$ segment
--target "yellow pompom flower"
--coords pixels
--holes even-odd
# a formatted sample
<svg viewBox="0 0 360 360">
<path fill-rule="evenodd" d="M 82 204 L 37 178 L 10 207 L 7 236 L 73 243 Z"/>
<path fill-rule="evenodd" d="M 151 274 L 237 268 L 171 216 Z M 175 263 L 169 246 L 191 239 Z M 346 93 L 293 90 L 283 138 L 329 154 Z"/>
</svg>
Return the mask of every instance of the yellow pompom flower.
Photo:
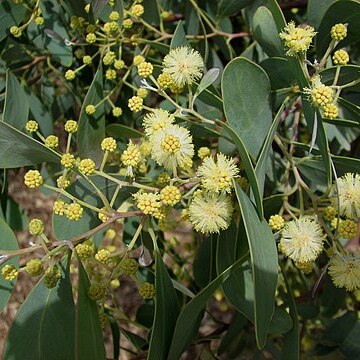
<svg viewBox="0 0 360 360">
<path fill-rule="evenodd" d="M 347 26 L 341 23 L 335 24 L 337 25 L 332 26 L 330 33 L 332 39 L 336 41 L 340 41 L 344 39 L 347 35 Z"/>
<path fill-rule="evenodd" d="M 340 221 L 338 228 L 338 232 L 340 236 L 346 239 L 350 239 L 356 237 L 357 235 L 357 224 L 354 220 L 348 219 Z"/>
<path fill-rule="evenodd" d="M 360 175 L 357 173 L 347 173 L 341 177 L 337 179 L 337 187 L 334 183 L 330 196 L 332 197 L 332 202 L 334 207 L 337 207 L 337 203 L 339 202 L 339 214 L 346 217 L 350 219 L 357 220 L 360 216 Z"/>
<path fill-rule="evenodd" d="M 169 185 L 165 187 L 160 191 L 160 198 L 162 203 L 167 206 L 173 206 L 177 204 L 181 199 L 181 193 L 179 189 L 175 186 L 171 186 Z"/>
<path fill-rule="evenodd" d="M 112 115 L 115 117 L 119 117 L 121 116 L 123 112 L 121 108 L 119 107 L 114 107 L 112 110 Z"/>
<path fill-rule="evenodd" d="M 349 61 L 350 60 L 349 55 L 347 52 L 347 51 L 341 49 L 341 50 L 336 50 L 332 58 L 335 65 L 347 65 L 347 64 Z"/>
<path fill-rule="evenodd" d="M 236 165 L 233 159 L 227 158 L 224 154 L 220 153 L 217 155 L 217 159 L 216 163 L 213 157 L 206 157 L 203 161 L 202 165 L 198 168 L 197 172 L 197 176 L 201 177 L 201 183 L 204 188 L 209 191 L 217 192 L 224 191 L 230 193 L 232 189 L 233 185 L 232 179 L 238 175 L 239 170 Z"/>
<path fill-rule="evenodd" d="M 155 132 L 159 130 L 163 130 L 170 125 L 175 121 L 175 117 L 166 110 L 160 109 L 152 109 L 154 110 L 150 113 L 146 114 L 143 121 L 143 126 L 145 130 L 145 135 L 150 136 Z"/>
<path fill-rule="evenodd" d="M 76 75 L 75 71 L 69 69 L 69 71 L 68 69 L 65 73 L 65 79 L 69 81 L 71 81 L 75 79 Z"/>
<path fill-rule="evenodd" d="M 144 61 L 139 64 L 137 68 L 138 68 L 138 72 L 139 76 L 146 78 L 153 74 L 153 65 L 149 62 Z"/>
<path fill-rule="evenodd" d="M 199 191 L 194 197 L 190 204 L 188 213 L 189 219 L 193 225 L 195 230 L 205 234 L 218 233 L 222 230 L 227 229 L 230 224 L 233 211 L 232 201 L 230 197 L 224 193 L 219 194 L 202 191 Z"/>
<path fill-rule="evenodd" d="M 328 272 L 331 277 L 333 282 L 336 287 L 343 288 L 343 287 L 348 291 L 353 291 L 360 288 L 360 259 L 358 256 L 350 255 L 339 255 L 334 256 L 330 261 L 328 269 Z"/>
<path fill-rule="evenodd" d="M 77 221 L 81 219 L 83 215 L 83 209 L 81 205 L 77 203 L 72 203 L 68 205 L 67 205 L 64 211 L 64 213 L 68 219 L 73 221 Z"/>
<path fill-rule="evenodd" d="M 76 121 L 72 120 L 67 120 L 64 126 L 65 131 L 69 133 L 76 133 L 78 129 L 78 123 Z"/>
<path fill-rule="evenodd" d="M 332 120 L 336 118 L 337 117 L 339 112 L 338 108 L 335 104 L 331 103 L 326 105 L 325 105 L 322 110 L 323 110 L 323 115 L 325 118 L 332 119 Z"/>
<path fill-rule="evenodd" d="M 312 42 L 313 37 L 316 35 L 314 28 L 310 26 L 303 27 L 299 26 L 296 27 L 294 22 L 292 21 L 285 26 L 284 30 L 279 35 L 280 39 L 284 40 L 285 45 L 288 50 L 286 54 L 289 56 L 295 56 L 308 50 Z"/>
<path fill-rule="evenodd" d="M 157 82 L 160 88 L 164 90 L 168 89 L 169 87 L 173 85 L 173 79 L 169 73 L 163 72 L 158 76 L 157 81 Z"/>
<path fill-rule="evenodd" d="M 159 194 L 153 193 L 148 193 L 140 191 L 135 194 L 133 194 L 133 198 L 134 198 L 136 202 L 136 206 L 147 215 L 158 216 L 161 207 L 160 196 Z"/>
<path fill-rule="evenodd" d="M 131 15 L 135 17 L 141 17 L 143 15 L 144 11 L 144 7 L 140 4 L 135 4 L 135 6 L 134 4 L 130 10 Z"/>
<path fill-rule="evenodd" d="M 61 176 L 57 178 L 57 187 L 61 189 L 65 189 L 71 185 L 71 181 L 70 180 L 65 177 L 67 176 L 62 175 Z"/>
<path fill-rule="evenodd" d="M 37 16 L 34 20 L 34 21 L 37 26 L 41 26 L 44 25 L 45 21 L 43 17 L 39 16 Z"/>
<path fill-rule="evenodd" d="M 332 103 L 334 96 L 334 92 L 332 88 L 323 84 L 319 75 L 316 75 L 311 81 L 311 87 L 309 88 L 304 88 L 304 93 L 309 95 L 309 99 L 310 99 L 314 106 L 319 106 L 323 107 L 328 104 Z"/>
<path fill-rule="evenodd" d="M 158 175 L 157 182 L 162 185 L 168 184 L 171 178 L 169 174 L 165 172 L 163 172 Z"/>
<path fill-rule="evenodd" d="M 101 249 L 96 253 L 95 258 L 96 260 L 103 264 L 108 265 L 110 264 L 111 260 L 111 255 L 110 251 L 109 251 L 105 249 Z"/>
<path fill-rule="evenodd" d="M 116 231 L 115 230 L 110 228 L 110 229 L 107 230 L 105 234 L 105 238 L 110 239 L 108 240 L 112 240 L 115 239 L 116 235 Z"/>
<path fill-rule="evenodd" d="M 45 146 L 46 146 L 51 149 L 53 149 L 57 148 L 59 144 L 59 140 L 57 136 L 53 135 L 49 135 L 45 140 Z"/>
<path fill-rule="evenodd" d="M 116 150 L 117 146 L 116 140 L 115 139 L 111 137 L 107 137 L 106 139 L 105 137 L 101 144 L 101 147 L 103 151 L 114 152 Z"/>
<path fill-rule="evenodd" d="M 197 153 L 199 158 L 202 159 L 206 158 L 206 157 L 210 156 L 211 152 L 209 148 L 207 147 L 201 147 L 199 148 Z"/>
<path fill-rule="evenodd" d="M 280 230 L 284 227 L 285 223 L 285 221 L 283 217 L 281 215 L 275 214 L 276 215 L 271 215 L 268 222 L 271 229 L 275 231 L 279 231 Z"/>
<path fill-rule="evenodd" d="M 128 101 L 128 106 L 130 110 L 134 112 L 138 112 L 138 111 L 142 110 L 143 106 L 143 100 L 141 97 L 137 96 L 132 96 Z"/>
<path fill-rule="evenodd" d="M 323 209 L 323 216 L 326 221 L 330 221 L 334 219 L 336 215 L 336 210 L 332 205 L 331 207 L 330 205 Z"/>
<path fill-rule="evenodd" d="M 34 120 L 30 120 L 26 123 L 25 127 L 28 132 L 33 133 L 37 132 L 39 127 L 38 123 Z"/>
<path fill-rule="evenodd" d="M 84 159 L 82 160 L 81 160 L 78 166 L 79 171 L 83 173 L 85 175 L 91 175 L 94 173 L 96 166 L 95 162 L 91 159 Z"/>
<path fill-rule="evenodd" d="M 323 242 L 325 238 L 320 226 L 316 221 L 305 217 L 299 219 L 293 220 L 287 223 L 284 228 L 280 242 L 282 252 L 296 262 L 304 263 L 305 262 L 314 261 L 321 252 L 323 248 Z"/>
<path fill-rule="evenodd" d="M 133 64 L 136 66 L 137 66 L 143 62 L 145 62 L 145 58 L 141 55 L 138 55 L 134 56 L 133 60 Z"/>
<path fill-rule="evenodd" d="M 15 267 L 15 266 L 8 264 L 7 264 L 1 269 L 1 273 L 3 278 L 8 281 L 12 281 L 17 278 L 18 274 L 18 270 Z"/>
<path fill-rule="evenodd" d="M 137 91 L 136 95 L 144 99 L 148 94 L 148 90 L 144 88 L 139 88 Z"/>
<path fill-rule="evenodd" d="M 187 129 L 181 127 L 176 125 L 168 125 L 165 129 L 154 132 L 149 138 L 152 149 L 152 158 L 160 165 L 162 165 L 166 168 L 172 170 L 178 166 L 182 167 L 187 164 L 188 160 L 192 158 L 194 154 L 194 146 L 192 142 L 192 137 Z"/>
<path fill-rule="evenodd" d="M 34 236 L 41 235 L 44 231 L 44 223 L 39 219 L 32 219 L 29 223 L 29 233 Z"/>
<path fill-rule="evenodd" d="M 130 140 L 126 150 L 122 153 L 121 158 L 121 160 L 124 166 L 128 166 L 135 167 L 140 163 L 141 159 L 141 154 L 139 149 L 137 145 L 136 145 Z"/>
<path fill-rule="evenodd" d="M 31 259 L 26 263 L 25 270 L 30 276 L 38 276 L 42 274 L 43 270 L 43 265 L 41 260 L 36 258 L 35 259 Z"/>
<path fill-rule="evenodd" d="M 63 216 L 66 208 L 66 204 L 65 202 L 61 200 L 58 200 L 54 202 L 53 209 L 54 214 Z"/>
<path fill-rule="evenodd" d="M 74 155 L 70 154 L 71 153 L 66 153 L 61 156 L 61 165 L 62 165 L 66 168 L 70 169 L 74 167 L 75 162 L 75 158 Z"/>
<path fill-rule="evenodd" d="M 43 183 L 44 182 L 43 178 L 38 170 L 29 170 L 24 176 L 24 182 L 27 187 L 31 188 L 35 188 L 40 187 Z"/>
<path fill-rule="evenodd" d="M 153 284 L 146 282 L 140 287 L 139 292 L 140 295 L 143 299 L 148 300 L 152 299 L 155 295 L 155 288 Z"/>
<path fill-rule="evenodd" d="M 183 46 L 170 50 L 169 54 L 166 55 L 163 60 L 163 65 L 164 67 L 163 72 L 169 74 L 172 78 L 175 85 L 181 87 L 186 84 L 190 84 L 194 81 L 201 78 L 203 73 L 204 63 L 203 59 L 199 52 L 187 46 Z"/>
<path fill-rule="evenodd" d="M 129 19 L 124 19 L 123 24 L 122 24 L 125 29 L 129 29 L 133 26 L 133 22 L 132 20 L 128 18 Z"/>
<path fill-rule="evenodd" d="M 116 70 L 112 69 L 107 69 L 105 75 L 106 79 L 109 80 L 115 80 L 117 76 Z"/>
</svg>

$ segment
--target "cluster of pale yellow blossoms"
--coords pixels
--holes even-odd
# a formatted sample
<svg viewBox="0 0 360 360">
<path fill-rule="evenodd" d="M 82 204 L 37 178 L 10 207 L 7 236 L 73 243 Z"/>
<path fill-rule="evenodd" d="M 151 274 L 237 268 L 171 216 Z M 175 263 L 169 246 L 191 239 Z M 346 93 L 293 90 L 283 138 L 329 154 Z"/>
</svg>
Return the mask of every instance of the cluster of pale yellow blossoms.
<svg viewBox="0 0 360 360">
<path fill-rule="evenodd" d="M 284 42 L 287 49 L 287 56 L 299 56 L 304 58 L 311 45 L 313 39 L 316 34 L 315 30 L 310 26 L 295 26 L 295 24 L 292 20 L 279 35 Z M 328 119 L 334 119 L 338 117 L 339 113 L 338 107 L 336 104 L 337 97 L 335 95 L 333 88 L 322 83 L 319 75 L 315 74 L 311 81 L 311 86 L 308 88 L 304 88 L 304 93 L 308 95 L 313 105 L 321 109 L 323 116 Z M 330 49 L 333 49 L 337 43 L 345 38 L 347 34 L 347 27 L 343 24 L 336 24 L 331 29 L 330 33 L 332 40 L 330 45 Z M 349 55 L 345 50 L 342 49 L 335 51 L 332 58 L 335 65 L 346 65 L 349 61 Z"/>
<path fill-rule="evenodd" d="M 270 227 L 275 231 L 280 231 L 281 237 L 279 244 L 279 251 L 294 261 L 295 266 L 306 273 L 310 273 L 313 268 L 313 263 L 324 249 L 324 245 L 327 240 L 320 223 L 316 217 L 304 216 L 286 223 L 281 215 L 272 215 L 269 220 Z M 359 237 L 360 233 L 359 229 L 360 215 L 360 175 L 356 173 L 346 173 L 334 183 L 330 196 L 331 204 L 323 209 L 322 216 L 328 231 L 332 231 L 335 237 L 342 241 L 354 238 Z M 349 292 L 360 288 L 360 258 L 359 254 L 348 253 L 342 248 L 334 250 L 331 246 L 325 249 L 330 259 L 328 266 L 328 272 L 336 286 L 346 288 Z"/>
</svg>

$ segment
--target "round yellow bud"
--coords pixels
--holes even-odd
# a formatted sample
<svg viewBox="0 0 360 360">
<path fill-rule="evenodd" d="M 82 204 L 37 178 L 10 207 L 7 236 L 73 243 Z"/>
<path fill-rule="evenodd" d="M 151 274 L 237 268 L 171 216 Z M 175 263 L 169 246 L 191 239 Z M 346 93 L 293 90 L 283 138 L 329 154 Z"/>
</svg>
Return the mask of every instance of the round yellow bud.
<svg viewBox="0 0 360 360">
<path fill-rule="evenodd" d="M 350 60 L 349 55 L 345 50 L 336 50 L 333 56 L 333 61 L 335 65 L 347 65 L 347 64 L 349 61 Z"/>
<path fill-rule="evenodd" d="M 44 230 L 44 225 L 42 221 L 43 220 L 37 219 L 32 219 L 29 223 L 29 231 L 31 235 L 35 236 L 43 234 Z"/>
<path fill-rule="evenodd" d="M 158 174 L 157 182 L 162 185 L 168 184 L 171 178 L 169 174 L 165 172 Z"/>
<path fill-rule="evenodd" d="M 116 140 L 115 139 L 111 137 L 108 137 L 104 139 L 101 144 L 101 147 L 103 151 L 114 152 L 116 150 L 117 146 Z"/>
<path fill-rule="evenodd" d="M 81 219 L 83 215 L 83 209 L 81 205 L 77 203 L 72 203 L 68 205 L 67 205 L 64 211 L 64 213 L 68 219 L 73 221 L 77 221 Z"/>
<path fill-rule="evenodd" d="M 85 175 L 90 175 L 94 173 L 96 166 L 95 162 L 91 159 L 84 159 L 82 160 L 81 160 L 78 166 L 79 171 L 83 173 Z"/>
<path fill-rule="evenodd" d="M 96 111 L 96 107 L 94 105 L 90 104 L 86 106 L 85 110 L 86 114 L 91 115 L 93 115 Z"/>
<path fill-rule="evenodd" d="M 67 120 L 64 126 L 65 131 L 69 133 L 76 133 L 78 129 L 78 123 L 76 121 L 72 120 Z"/>
<path fill-rule="evenodd" d="M 10 28 L 10 32 L 15 38 L 16 36 L 16 38 L 21 36 L 22 35 L 22 31 L 19 27 L 15 26 L 13 26 Z"/>
<path fill-rule="evenodd" d="M 337 213 L 335 208 L 334 207 L 330 205 L 323 209 L 323 216 L 326 221 L 330 221 L 334 219 Z"/>
<path fill-rule="evenodd" d="M 107 80 L 115 80 L 117 76 L 116 70 L 112 69 L 108 69 L 107 71 L 106 69 L 106 73 L 105 76 Z"/>
<path fill-rule="evenodd" d="M 121 116 L 123 111 L 122 110 L 120 107 L 114 107 L 112 110 L 112 115 L 115 117 L 119 117 Z"/>
<path fill-rule="evenodd" d="M 59 140 L 57 136 L 53 135 L 49 135 L 45 140 L 45 146 L 46 146 L 51 149 L 53 149 L 57 148 L 59 144 Z"/>
<path fill-rule="evenodd" d="M 133 25 L 133 21 L 130 19 L 124 19 L 123 24 L 122 24 L 125 29 L 130 29 Z"/>
<path fill-rule="evenodd" d="M 96 42 L 97 38 L 95 34 L 94 33 L 90 33 L 86 35 L 86 42 L 90 44 L 92 44 Z"/>
<path fill-rule="evenodd" d="M 124 68 L 125 66 L 125 62 L 122 60 L 115 60 L 113 66 L 114 64 L 114 68 L 117 70 L 120 70 Z"/>
<path fill-rule="evenodd" d="M 144 61 L 145 62 L 141 62 L 138 66 L 138 72 L 139 76 L 146 78 L 153 74 L 153 66 L 151 63 Z"/>
<path fill-rule="evenodd" d="M 335 119 L 338 115 L 339 111 L 337 106 L 335 104 L 331 103 L 330 104 L 326 104 L 323 108 L 323 114 L 325 118 L 331 119 Z"/>
<path fill-rule="evenodd" d="M 153 284 L 146 282 L 140 287 L 139 292 L 140 295 L 143 299 L 148 300 L 153 298 L 155 294 L 155 288 Z"/>
<path fill-rule="evenodd" d="M 141 97 L 142 98 L 146 98 L 146 97 L 148 94 L 148 90 L 147 90 L 143 88 L 139 88 L 137 91 L 137 96 Z"/>
<path fill-rule="evenodd" d="M 120 16 L 118 12 L 116 11 L 112 11 L 109 15 L 109 20 L 113 21 L 117 21 L 118 20 Z"/>
<path fill-rule="evenodd" d="M 39 127 L 38 123 L 34 120 L 30 120 L 26 123 L 25 127 L 28 132 L 32 133 L 37 132 Z"/>
<path fill-rule="evenodd" d="M 58 200 L 54 202 L 53 209 L 54 214 L 63 216 L 66 208 L 66 204 L 65 202 L 61 200 Z"/>
<path fill-rule="evenodd" d="M 66 153 L 61 156 L 61 165 L 62 165 L 66 168 L 70 169 L 74 167 L 75 162 L 75 158 L 74 155 L 70 154 L 71 153 Z"/>
<path fill-rule="evenodd" d="M 105 249 L 101 249 L 96 253 L 95 258 L 96 260 L 103 264 L 108 265 L 110 264 L 111 260 L 111 255 L 110 251 L 109 251 Z"/>
<path fill-rule="evenodd" d="M 74 71 L 70 69 L 66 71 L 65 74 L 65 79 L 71 81 L 75 79 L 76 75 L 75 71 Z"/>
<path fill-rule="evenodd" d="M 285 225 L 285 221 L 281 215 L 275 214 L 277 215 L 271 215 L 269 219 L 269 225 L 272 230 L 277 231 L 281 230 L 284 226 Z"/>
<path fill-rule="evenodd" d="M 356 237 L 357 235 L 357 222 L 351 219 L 345 219 L 347 220 L 342 220 L 339 224 L 338 231 L 340 236 L 346 239 L 350 239 Z"/>
<path fill-rule="evenodd" d="M 92 63 L 92 59 L 91 56 L 87 55 L 86 55 L 84 56 L 83 56 L 82 60 L 85 65 L 90 65 Z"/>
<path fill-rule="evenodd" d="M 127 258 L 123 260 L 120 267 L 123 273 L 130 276 L 131 275 L 135 275 L 138 270 L 138 264 L 136 260 L 132 258 Z"/>
<path fill-rule="evenodd" d="M 36 17 L 34 21 L 37 26 L 41 26 L 44 25 L 45 21 L 44 18 L 41 17 L 41 16 L 37 16 L 39 17 Z"/>
<path fill-rule="evenodd" d="M 12 281 L 17 278 L 18 274 L 18 272 L 14 265 L 7 264 L 1 269 L 1 273 L 4 279 L 8 281 Z"/>
<path fill-rule="evenodd" d="M 165 205 L 169 206 L 173 206 L 177 204 L 181 199 L 181 193 L 179 189 L 177 187 L 168 185 L 169 186 L 164 187 L 160 192 L 160 196 L 161 202 Z"/>
<path fill-rule="evenodd" d="M 71 181 L 63 175 L 62 174 L 59 178 L 58 176 L 57 183 L 57 187 L 61 189 L 65 189 L 71 185 Z"/>
<path fill-rule="evenodd" d="M 35 188 L 40 187 L 43 183 L 43 178 L 38 170 L 29 170 L 24 176 L 24 182 L 27 187 L 31 188 Z"/>
<path fill-rule="evenodd" d="M 131 15 L 133 15 L 135 17 L 140 17 L 142 16 L 144 12 L 144 8 L 143 6 L 139 4 L 135 4 L 130 10 Z"/>
<path fill-rule="evenodd" d="M 129 166 L 136 167 L 140 162 L 141 158 L 141 154 L 139 148 L 130 140 L 126 150 L 122 153 L 121 158 L 121 160 L 124 166 Z"/>
<path fill-rule="evenodd" d="M 88 292 L 88 294 L 89 298 L 95 301 L 97 301 L 102 300 L 105 296 L 106 292 L 106 288 L 99 284 L 93 284 L 89 287 Z"/>
<path fill-rule="evenodd" d="M 143 100 L 141 97 L 137 96 L 134 96 L 128 100 L 128 106 L 131 111 L 136 112 L 142 110 L 143 106 Z"/>
<path fill-rule="evenodd" d="M 30 276 L 38 276 L 42 274 L 43 270 L 43 265 L 41 260 L 36 258 L 35 259 L 31 259 L 26 263 L 25 270 Z"/>
<path fill-rule="evenodd" d="M 142 63 L 145 62 L 145 58 L 141 55 L 138 55 L 134 56 L 133 60 L 133 64 L 136 66 L 137 66 Z"/>
<path fill-rule="evenodd" d="M 90 257 L 92 257 L 94 253 L 94 247 L 91 245 L 84 243 L 80 243 L 82 244 L 78 244 L 75 248 L 77 254 L 80 259 L 81 260 L 83 261 Z"/>
<path fill-rule="evenodd" d="M 48 288 L 50 289 L 55 287 L 59 281 L 61 277 L 60 271 L 56 265 L 50 267 L 45 271 L 44 280 L 44 285 Z"/>
<path fill-rule="evenodd" d="M 211 152 L 209 148 L 207 147 L 200 147 L 198 150 L 198 156 L 200 159 L 204 159 L 205 157 L 210 156 Z"/>
<path fill-rule="evenodd" d="M 115 52 L 111 51 L 107 51 L 107 52 L 104 56 L 102 62 L 103 60 L 104 65 L 108 66 L 114 63 L 115 59 L 116 59 L 116 55 Z"/>
<path fill-rule="evenodd" d="M 109 216 L 103 213 L 99 212 L 98 214 L 98 218 L 104 223 L 109 219 Z M 100 210 L 104 210 L 105 212 L 106 208 L 104 207 Z"/>
<path fill-rule="evenodd" d="M 335 25 L 331 28 L 331 29 L 330 33 L 333 40 L 340 41 L 344 39 L 347 35 L 347 28 L 344 24 L 340 23 Z"/>
</svg>

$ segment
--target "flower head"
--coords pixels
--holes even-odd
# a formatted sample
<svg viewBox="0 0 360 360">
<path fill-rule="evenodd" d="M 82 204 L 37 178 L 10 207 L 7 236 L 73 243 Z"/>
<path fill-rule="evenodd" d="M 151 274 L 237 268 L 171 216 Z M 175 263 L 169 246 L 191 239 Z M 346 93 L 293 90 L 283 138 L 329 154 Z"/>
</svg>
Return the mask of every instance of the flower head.
<svg viewBox="0 0 360 360">
<path fill-rule="evenodd" d="M 157 217 L 159 214 L 161 206 L 160 198 L 160 194 L 141 192 L 143 191 L 140 191 L 133 195 L 133 196 L 136 201 L 136 203 L 137 207 L 147 215 L 151 215 Z"/>
<path fill-rule="evenodd" d="M 323 84 L 319 75 L 317 75 L 312 79 L 310 88 L 304 88 L 304 93 L 309 95 L 309 99 L 313 104 L 315 106 L 319 106 L 323 107 L 327 105 L 328 104 L 332 103 L 334 96 L 334 92 L 332 88 Z"/>
<path fill-rule="evenodd" d="M 152 149 L 152 157 L 158 164 L 163 166 L 168 169 L 172 169 L 177 166 L 181 167 L 187 163 L 188 159 L 192 158 L 194 154 L 194 146 L 192 142 L 192 137 L 187 129 L 181 127 L 176 125 L 168 125 L 165 129 L 157 131 L 150 136 L 150 141 Z"/>
<path fill-rule="evenodd" d="M 337 208 L 339 203 L 339 214 L 348 218 L 355 220 L 360 217 L 360 174 L 356 173 L 347 173 L 337 180 L 337 187 L 334 183 L 331 194 L 332 198 L 333 206 Z"/>
<path fill-rule="evenodd" d="M 302 27 L 300 26 L 296 27 L 294 22 L 292 21 L 285 26 L 284 31 L 279 34 L 279 37 L 284 41 L 285 45 L 288 49 L 287 53 L 285 53 L 289 56 L 295 56 L 308 50 L 311 44 L 313 38 L 316 34 L 313 27 L 309 26 Z"/>
<path fill-rule="evenodd" d="M 103 151 L 115 152 L 113 151 L 115 151 L 117 147 L 117 143 L 115 139 L 111 137 L 107 137 L 106 139 L 105 137 L 101 144 L 101 147 Z"/>
<path fill-rule="evenodd" d="M 161 202 L 165 205 L 172 206 L 176 205 L 181 199 L 181 193 L 179 189 L 175 186 L 168 185 L 161 190 L 160 193 Z"/>
<path fill-rule="evenodd" d="M 275 214 L 276 215 L 271 215 L 268 222 L 272 230 L 277 231 L 281 230 L 284 226 L 285 225 L 285 221 L 283 217 L 281 215 Z"/>
<path fill-rule="evenodd" d="M 77 221 L 81 219 L 83 215 L 83 209 L 81 205 L 77 203 L 74 202 L 66 206 L 64 213 L 69 220 Z"/>
<path fill-rule="evenodd" d="M 66 208 L 66 204 L 65 202 L 61 200 L 58 200 L 54 202 L 53 206 L 53 210 L 54 214 L 60 215 L 60 216 L 64 215 L 65 210 Z"/>
<path fill-rule="evenodd" d="M 25 270 L 29 275 L 34 276 L 40 276 L 43 271 L 43 265 L 41 260 L 40 259 L 34 258 L 35 259 L 31 259 L 26 263 Z"/>
<path fill-rule="evenodd" d="M 57 136 L 53 135 L 49 135 L 45 140 L 45 146 L 49 147 L 49 148 L 53 149 L 57 148 L 59 144 L 59 140 Z"/>
<path fill-rule="evenodd" d="M 345 287 L 347 291 L 352 291 L 360 288 L 360 258 L 349 254 L 345 256 L 341 255 L 335 255 L 330 261 L 328 269 L 328 272 L 332 279 L 335 286 L 340 288 Z"/>
<path fill-rule="evenodd" d="M 153 65 L 149 62 L 144 61 L 138 65 L 138 72 L 139 76 L 146 78 L 153 74 Z"/>
<path fill-rule="evenodd" d="M 230 158 L 227 158 L 224 154 L 220 153 L 217 156 L 217 161 L 215 162 L 214 158 L 209 156 L 204 159 L 202 165 L 198 169 L 197 174 L 201 179 L 202 186 L 207 190 L 217 192 L 224 191 L 230 193 L 233 186 L 232 183 L 232 178 L 238 175 L 239 170 L 236 166 L 234 160 Z"/>
<path fill-rule="evenodd" d="M 195 195 L 189 206 L 189 218 L 195 229 L 197 231 L 207 234 L 215 233 L 225 229 L 229 226 L 233 209 L 230 197 L 223 193 L 219 194 L 202 191 Z"/>
<path fill-rule="evenodd" d="M 166 110 L 160 109 L 155 109 L 150 113 L 146 114 L 143 121 L 143 126 L 145 130 L 146 136 L 150 136 L 155 132 L 161 129 L 165 129 L 165 128 L 173 123 L 175 119 L 175 117 Z"/>
<path fill-rule="evenodd" d="M 346 65 L 349 61 L 350 60 L 349 55 L 347 52 L 347 51 L 341 49 L 336 51 L 335 52 L 332 58 L 335 65 Z"/>
<path fill-rule="evenodd" d="M 142 110 L 143 106 L 143 100 L 141 97 L 137 96 L 132 96 L 128 101 L 128 106 L 130 110 L 134 112 L 138 112 L 138 111 Z"/>
<path fill-rule="evenodd" d="M 75 79 L 76 75 L 75 71 L 74 71 L 70 69 L 66 71 L 65 74 L 65 79 L 71 81 Z"/>
<path fill-rule="evenodd" d="M 146 282 L 140 287 L 139 292 L 140 295 L 143 299 L 147 300 L 152 299 L 155 295 L 155 289 L 154 285 L 148 282 Z"/>
<path fill-rule="evenodd" d="M 73 168 L 73 167 L 75 163 L 75 159 L 74 155 L 70 154 L 71 153 L 66 153 L 61 156 L 61 165 L 62 165 L 66 168 Z"/>
<path fill-rule="evenodd" d="M 89 159 L 85 159 L 81 160 L 78 166 L 79 171 L 83 173 L 85 175 L 92 175 L 95 170 L 96 166 L 95 162 L 91 159 L 87 158 Z"/>
<path fill-rule="evenodd" d="M 293 220 L 287 223 L 284 228 L 280 242 L 281 251 L 293 260 L 303 263 L 315 260 L 322 250 L 324 238 L 321 228 L 317 222 L 309 218 L 304 217 L 299 219 Z"/>
<path fill-rule="evenodd" d="M 18 275 L 18 271 L 15 267 L 15 266 L 8 264 L 6 264 L 1 270 L 1 274 L 5 280 L 9 281 L 13 281 Z"/>
<path fill-rule="evenodd" d="M 67 120 L 64 126 L 65 131 L 69 133 L 76 133 L 78 129 L 78 123 L 76 121 L 72 120 Z"/>
<path fill-rule="evenodd" d="M 38 170 L 30 170 L 25 174 L 24 178 L 24 182 L 27 187 L 31 188 L 35 188 L 40 187 L 43 183 L 44 182 L 43 178 Z"/>
<path fill-rule="evenodd" d="M 333 26 L 332 27 L 330 32 L 331 38 L 337 41 L 340 41 L 344 39 L 347 35 L 347 29 L 346 25 L 342 24 L 343 23 L 339 23 Z"/>
<path fill-rule="evenodd" d="M 61 189 L 65 189 L 71 185 L 71 182 L 69 178 L 67 178 L 67 176 L 63 174 L 58 177 L 56 181 L 57 183 L 57 187 Z"/>
<path fill-rule="evenodd" d="M 37 235 L 41 235 L 44 231 L 44 223 L 39 219 L 32 219 L 29 223 L 29 230 L 30 234 L 35 236 Z"/>
<path fill-rule="evenodd" d="M 336 118 L 337 117 L 339 112 L 338 108 L 335 104 L 331 103 L 329 103 L 323 107 L 323 115 L 325 118 L 332 119 L 332 120 Z"/>
<path fill-rule="evenodd" d="M 167 54 L 163 60 L 163 64 L 164 68 L 162 72 L 170 74 L 173 79 L 175 85 L 182 87 L 186 84 L 191 84 L 195 80 L 201 78 L 203 72 L 204 62 L 202 57 L 199 52 L 189 47 L 184 46 L 173 49 Z"/>
<path fill-rule="evenodd" d="M 30 120 L 26 123 L 25 127 L 28 132 L 33 133 L 37 131 L 39 127 L 38 123 L 34 120 Z"/>
</svg>

